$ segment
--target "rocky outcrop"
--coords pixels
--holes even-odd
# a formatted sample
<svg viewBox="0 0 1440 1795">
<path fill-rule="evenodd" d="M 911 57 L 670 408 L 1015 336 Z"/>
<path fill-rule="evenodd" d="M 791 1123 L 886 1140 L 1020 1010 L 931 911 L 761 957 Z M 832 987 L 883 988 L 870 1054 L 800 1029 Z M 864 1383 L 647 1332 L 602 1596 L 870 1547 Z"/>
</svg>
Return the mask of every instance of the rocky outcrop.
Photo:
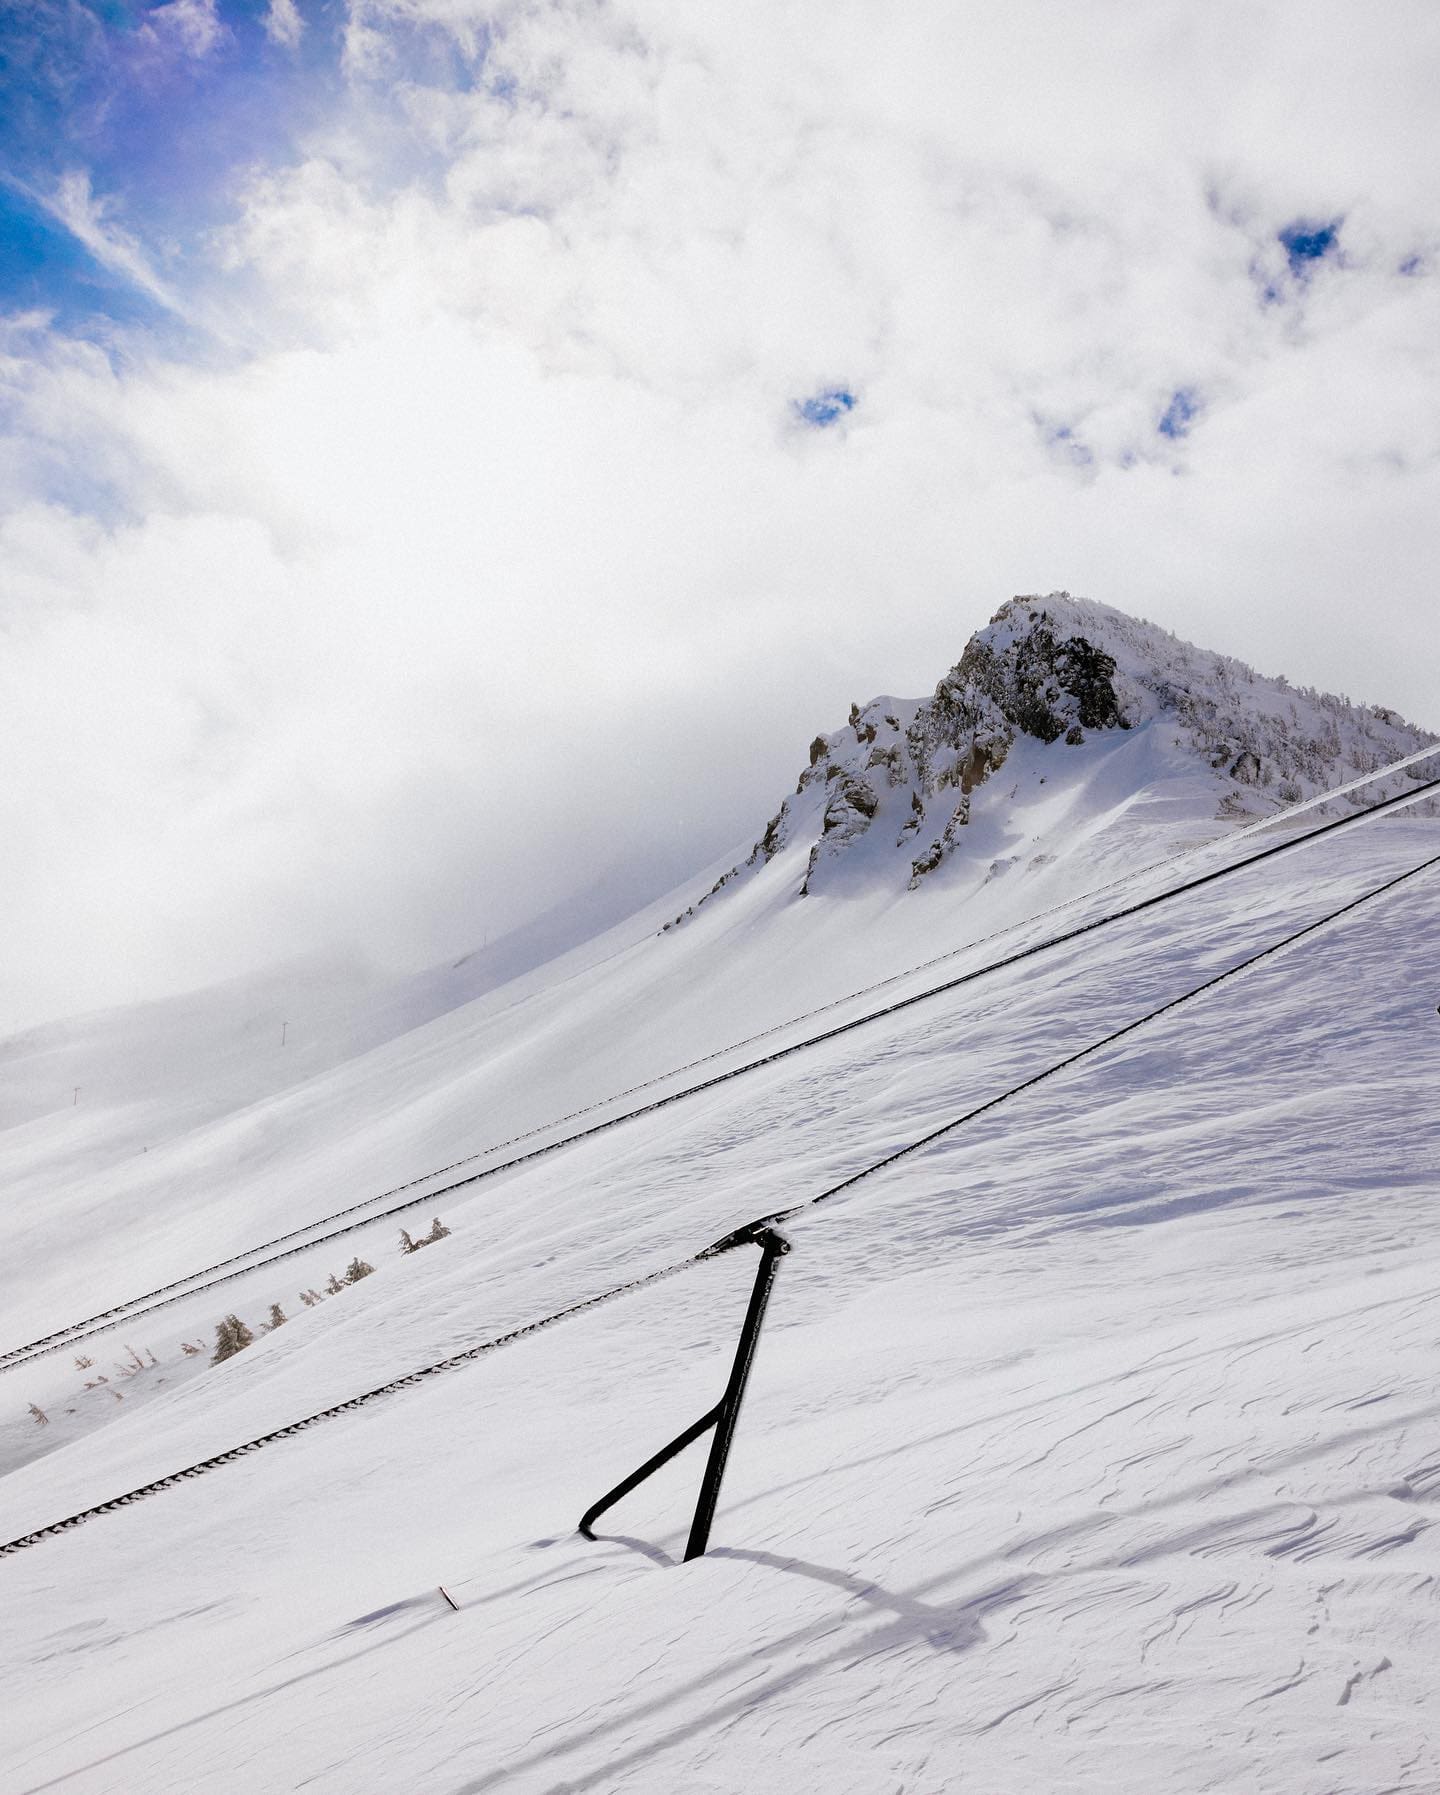
<svg viewBox="0 0 1440 1795">
<path fill-rule="evenodd" d="M 839 853 L 868 829 L 879 809 L 879 800 L 874 789 L 864 778 L 835 765 L 831 770 L 833 790 L 823 816 L 821 836 L 812 850 L 801 894 L 808 895 L 811 878 L 827 854 Z M 873 739 L 873 734 L 859 739 L 866 741 Z"/>
<path fill-rule="evenodd" d="M 1070 746 L 1084 742 L 1084 730 L 1126 729 L 1130 724 L 1115 685 L 1116 660 L 1100 646 L 1077 631 L 1043 601 L 1017 598 L 1002 606 L 986 630 L 973 637 L 955 668 L 940 682 L 930 703 L 920 708 L 906 736 L 924 800 L 955 786 L 962 795 L 922 854 L 911 861 L 910 888 L 941 865 L 957 845 L 970 816 L 969 794 L 1003 765 L 1018 734 L 1029 735 L 1047 744 L 1063 737 Z"/>
<path fill-rule="evenodd" d="M 760 872 L 788 847 L 810 845 L 797 893 L 811 897 L 851 867 L 894 859 L 912 890 L 962 851 L 979 803 L 994 816 L 996 777 L 1023 740 L 1031 745 L 1028 777 L 1046 781 L 1034 760 L 1036 750 L 1068 756 L 1151 725 L 1216 782 L 1216 816 L 1233 819 L 1262 814 L 1393 760 L 1432 739 L 1390 711 L 1260 677 L 1238 660 L 1196 649 L 1155 625 L 1064 592 L 1009 600 L 975 636 L 928 700 L 907 702 L 885 697 L 851 707 L 845 728 L 815 737 L 796 788 L 744 859 L 675 922 L 681 924 L 720 891 Z"/>
</svg>

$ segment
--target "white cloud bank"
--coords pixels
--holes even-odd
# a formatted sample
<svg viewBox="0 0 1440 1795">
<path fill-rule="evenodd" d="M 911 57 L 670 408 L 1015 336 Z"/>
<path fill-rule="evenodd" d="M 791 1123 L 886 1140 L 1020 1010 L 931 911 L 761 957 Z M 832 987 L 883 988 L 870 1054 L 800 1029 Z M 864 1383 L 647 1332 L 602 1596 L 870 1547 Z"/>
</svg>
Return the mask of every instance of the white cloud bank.
<svg viewBox="0 0 1440 1795">
<path fill-rule="evenodd" d="M 159 990 L 346 939 L 407 965 L 463 948 L 579 884 L 622 851 L 673 869 L 759 824 L 814 732 L 875 691 L 925 691 L 1001 598 L 1065 585 L 1292 676 L 1440 720 L 1433 579 L 1440 445 L 1439 171 L 1430 152 L 1440 21 L 1430 5 L 1108 5 L 648 4 L 481 9 L 457 0 L 352 0 L 346 104 L 295 165 L 258 171 L 187 312 L 249 350 L 201 360 L 129 345 L 117 356 L 18 323 L 7 346 L 0 820 L 11 870 L 0 890 L 0 1002 L 16 1018 Z M 1288 222 L 1342 220 L 1337 252 L 1293 273 L 1275 233 Z M 830 430 L 805 429 L 793 402 L 838 387 L 858 401 Z M 1195 415 L 1176 439 L 1156 428 L 1182 390 Z"/>
</svg>

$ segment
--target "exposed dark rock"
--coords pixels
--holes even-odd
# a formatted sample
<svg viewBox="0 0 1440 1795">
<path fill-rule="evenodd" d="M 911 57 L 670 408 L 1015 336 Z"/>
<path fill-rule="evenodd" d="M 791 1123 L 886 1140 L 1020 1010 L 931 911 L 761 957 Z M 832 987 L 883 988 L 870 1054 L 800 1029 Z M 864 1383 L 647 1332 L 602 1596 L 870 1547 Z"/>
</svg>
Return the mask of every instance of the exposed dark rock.
<svg viewBox="0 0 1440 1795">
<path fill-rule="evenodd" d="M 958 832 L 968 824 L 970 819 L 970 798 L 968 794 L 962 796 L 939 838 L 919 857 L 912 862 L 909 889 L 915 889 L 921 879 L 940 865 L 954 849 Z"/>
<path fill-rule="evenodd" d="M 861 776 L 839 768 L 837 781 L 823 816 L 821 837 L 813 847 L 800 895 L 809 895 L 811 879 L 824 856 L 842 849 L 866 830 L 879 808 L 879 800 L 873 788 Z"/>
<path fill-rule="evenodd" d="M 784 845 L 785 829 L 788 813 L 788 805 L 782 805 L 781 809 L 768 823 L 759 843 L 756 851 L 764 861 L 768 861 Z"/>
<path fill-rule="evenodd" d="M 894 787 L 902 783 L 905 777 L 904 753 L 898 744 L 874 746 L 866 762 L 866 770 L 884 769 L 889 786 Z"/>
<path fill-rule="evenodd" d="M 878 808 L 878 799 L 872 787 L 859 776 L 840 770 L 838 786 L 825 812 L 822 832 L 827 833 L 838 827 L 849 827 L 854 819 L 850 813 L 857 813 L 867 821 L 873 818 Z"/>
</svg>

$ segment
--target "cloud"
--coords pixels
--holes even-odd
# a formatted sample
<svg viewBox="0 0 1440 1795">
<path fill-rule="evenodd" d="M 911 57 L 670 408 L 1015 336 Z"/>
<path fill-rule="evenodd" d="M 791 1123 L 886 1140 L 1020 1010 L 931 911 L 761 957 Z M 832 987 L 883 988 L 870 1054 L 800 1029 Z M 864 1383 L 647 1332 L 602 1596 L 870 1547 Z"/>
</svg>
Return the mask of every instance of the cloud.
<svg viewBox="0 0 1440 1795">
<path fill-rule="evenodd" d="M 155 273 L 136 238 L 113 221 L 106 202 L 92 194 L 89 174 L 83 170 L 72 170 L 63 175 L 52 192 L 31 194 L 102 266 L 119 275 L 170 312 L 183 313 L 183 305 L 171 288 Z"/>
<path fill-rule="evenodd" d="M 1229 11 L 1020 4 L 984 19 L 943 6 L 882 14 L 859 0 L 681 10 L 640 0 L 593 8 L 358 0 L 349 10 L 348 81 L 292 157 L 235 169 L 232 222 L 188 246 L 186 286 L 170 293 L 138 213 L 120 220 L 75 177 L 67 225 L 196 319 L 224 319 L 226 343 L 178 351 L 128 332 L 102 348 L 36 329 L 13 336 L 3 368 L 7 660 L 0 676 L 5 831 L 23 875 L 0 891 L 14 1014 L 140 994 L 353 938 L 397 965 L 457 952 L 576 888 L 613 856 L 668 874 L 758 829 L 800 766 L 808 740 L 872 693 L 926 691 L 1002 598 L 1061 585 L 1136 610 L 1215 648 L 1439 722 L 1427 653 L 1440 446 L 1432 275 L 1440 205 L 1427 143 L 1440 28 L 1430 10 L 1402 5 L 1357 35 L 1347 8 L 1274 4 Z M 1292 276 L 1281 233 L 1298 220 L 1343 219 L 1344 252 L 1307 283 Z M 1258 304 L 1257 268 L 1282 298 Z"/>
<path fill-rule="evenodd" d="M 217 14 L 216 0 L 166 0 L 165 4 L 153 7 L 146 12 L 142 29 L 154 43 L 173 46 L 184 56 L 197 60 L 208 56 L 225 37 L 226 31 Z"/>
<path fill-rule="evenodd" d="M 263 21 L 263 27 L 267 36 L 274 42 L 288 49 L 295 49 L 299 45 L 304 29 L 304 22 L 295 0 L 269 0 L 269 5 Z"/>
</svg>

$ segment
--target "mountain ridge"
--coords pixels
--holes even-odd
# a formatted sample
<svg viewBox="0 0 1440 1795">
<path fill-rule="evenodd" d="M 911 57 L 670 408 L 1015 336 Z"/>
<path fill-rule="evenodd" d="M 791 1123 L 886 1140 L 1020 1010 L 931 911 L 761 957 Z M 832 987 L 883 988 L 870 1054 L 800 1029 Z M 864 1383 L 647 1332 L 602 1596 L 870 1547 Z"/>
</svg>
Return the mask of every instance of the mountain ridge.
<svg viewBox="0 0 1440 1795">
<path fill-rule="evenodd" d="M 924 701 L 881 696 L 851 708 L 847 724 L 812 741 L 808 764 L 749 852 L 665 929 L 683 925 L 715 896 L 768 866 L 783 848 L 808 841 L 809 853 L 797 897 L 824 890 L 862 841 L 891 877 L 907 860 L 906 885 L 912 891 L 961 849 L 980 808 L 995 809 L 994 777 L 1023 742 L 1048 750 L 1026 773 L 1037 785 L 1066 776 L 1065 751 L 1134 730 L 1170 728 L 1172 746 L 1212 778 L 1216 821 L 1251 821 L 1397 759 L 1436 739 L 1392 710 L 1261 675 L 1237 658 L 1197 647 L 1159 626 L 1092 600 L 1057 593 L 1015 596 L 1001 606 Z M 1402 789 L 1403 775 L 1372 788 L 1371 799 Z M 889 854 L 873 849 L 876 829 L 894 834 Z"/>
</svg>

